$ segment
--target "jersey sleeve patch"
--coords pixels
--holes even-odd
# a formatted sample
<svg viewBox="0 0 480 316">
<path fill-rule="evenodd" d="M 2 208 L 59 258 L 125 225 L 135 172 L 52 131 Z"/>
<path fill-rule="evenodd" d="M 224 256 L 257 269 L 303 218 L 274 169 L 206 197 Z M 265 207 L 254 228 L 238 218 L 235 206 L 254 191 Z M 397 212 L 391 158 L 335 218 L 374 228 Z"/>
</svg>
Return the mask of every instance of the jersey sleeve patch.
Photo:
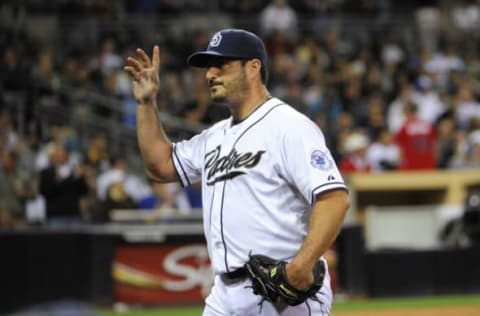
<svg viewBox="0 0 480 316">
<path fill-rule="evenodd" d="M 311 157 L 310 162 L 312 166 L 318 169 L 323 170 L 329 170 L 333 168 L 333 163 L 326 153 L 320 150 L 315 150 L 311 153 Z"/>
</svg>

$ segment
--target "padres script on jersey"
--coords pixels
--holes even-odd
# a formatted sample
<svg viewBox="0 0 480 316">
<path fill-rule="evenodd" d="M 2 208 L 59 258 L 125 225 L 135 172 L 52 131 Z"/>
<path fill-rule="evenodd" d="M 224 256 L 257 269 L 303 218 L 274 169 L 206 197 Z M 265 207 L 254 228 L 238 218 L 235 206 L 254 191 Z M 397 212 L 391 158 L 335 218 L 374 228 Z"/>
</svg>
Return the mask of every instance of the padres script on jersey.
<svg viewBox="0 0 480 316">
<path fill-rule="evenodd" d="M 174 144 L 173 153 L 173 161 L 183 186 L 202 180 L 202 189 L 204 228 L 209 252 L 215 273 L 229 272 L 244 265 L 250 252 L 263 254 L 277 259 L 288 260 L 294 256 L 302 243 L 307 231 L 307 226 L 312 204 L 317 194 L 337 188 L 346 188 L 342 178 L 326 146 L 322 132 L 311 120 L 277 98 L 271 98 L 242 121 L 234 124 L 231 118 L 219 122 L 191 139 Z"/>
</svg>

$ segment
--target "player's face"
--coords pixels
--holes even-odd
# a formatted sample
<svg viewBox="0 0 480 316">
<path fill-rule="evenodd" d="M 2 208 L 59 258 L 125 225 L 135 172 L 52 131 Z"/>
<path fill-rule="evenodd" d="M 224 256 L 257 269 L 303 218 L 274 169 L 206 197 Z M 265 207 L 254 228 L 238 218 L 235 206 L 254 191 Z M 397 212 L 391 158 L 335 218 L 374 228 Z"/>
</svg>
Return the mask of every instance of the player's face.
<svg viewBox="0 0 480 316">
<path fill-rule="evenodd" d="M 209 63 L 209 67 L 207 69 L 206 78 L 207 78 L 210 91 L 210 95 L 213 101 L 218 102 L 226 102 L 232 104 L 239 104 L 245 97 L 249 89 L 245 72 L 245 68 L 241 61 L 223 58 L 212 58 Z"/>
</svg>

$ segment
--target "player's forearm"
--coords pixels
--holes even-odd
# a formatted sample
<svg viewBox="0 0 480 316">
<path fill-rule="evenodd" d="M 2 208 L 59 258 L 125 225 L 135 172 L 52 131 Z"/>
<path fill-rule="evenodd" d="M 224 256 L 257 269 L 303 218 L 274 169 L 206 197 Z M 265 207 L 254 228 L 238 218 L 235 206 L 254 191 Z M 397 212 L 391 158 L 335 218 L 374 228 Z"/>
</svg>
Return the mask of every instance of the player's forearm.
<svg viewBox="0 0 480 316">
<path fill-rule="evenodd" d="M 341 228 L 344 218 L 349 206 L 348 193 L 343 190 L 335 190 L 337 191 L 328 192 L 318 198 L 314 206 L 310 220 L 309 226 L 309 230 L 302 246 L 292 262 L 295 266 L 310 270 L 318 260 L 329 248 L 336 238 Z"/>
<path fill-rule="evenodd" d="M 137 106 L 137 136 L 140 150 L 150 176 L 160 181 L 171 181 L 168 166 L 171 159 L 171 155 L 172 145 L 165 133 L 159 119 L 156 103 L 154 100 L 149 102 L 140 102 Z"/>
</svg>

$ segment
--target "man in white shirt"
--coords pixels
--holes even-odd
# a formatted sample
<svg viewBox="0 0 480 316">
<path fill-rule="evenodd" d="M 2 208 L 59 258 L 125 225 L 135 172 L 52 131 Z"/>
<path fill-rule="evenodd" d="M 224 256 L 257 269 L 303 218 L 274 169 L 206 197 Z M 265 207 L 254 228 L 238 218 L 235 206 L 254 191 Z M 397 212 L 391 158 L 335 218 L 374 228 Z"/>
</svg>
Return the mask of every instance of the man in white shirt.
<svg viewBox="0 0 480 316">
<path fill-rule="evenodd" d="M 253 33 L 237 29 L 228 29 L 217 32 L 212 38 L 206 50 L 192 54 L 187 60 L 190 65 L 206 69 L 206 76 L 212 100 L 226 104 L 232 113 L 231 117 L 217 123 L 189 140 L 171 144 L 159 123 L 156 98 L 159 87 L 159 48 L 155 45 L 152 59 L 141 49 L 137 50 L 138 57 L 129 57 L 125 69 L 133 79 L 133 92 L 137 102 L 137 129 L 139 144 L 149 175 L 154 181 L 165 182 L 179 181 L 185 186 L 201 181 L 203 206 L 204 231 L 216 283 L 207 299 L 203 315 L 330 315 L 332 296 L 328 272 L 317 295 L 318 302 L 310 299 L 297 306 L 265 302 L 262 309 L 257 308 L 262 298 L 253 294 L 244 266 L 251 254 L 261 254 L 287 262 L 286 273 L 289 283 L 299 289 L 307 289 L 314 279 L 312 269 L 336 238 L 349 205 L 346 187 L 325 142 L 322 132 L 311 120 L 277 98 L 271 97 L 266 88 L 267 74 L 267 55 L 263 41 Z"/>
</svg>

